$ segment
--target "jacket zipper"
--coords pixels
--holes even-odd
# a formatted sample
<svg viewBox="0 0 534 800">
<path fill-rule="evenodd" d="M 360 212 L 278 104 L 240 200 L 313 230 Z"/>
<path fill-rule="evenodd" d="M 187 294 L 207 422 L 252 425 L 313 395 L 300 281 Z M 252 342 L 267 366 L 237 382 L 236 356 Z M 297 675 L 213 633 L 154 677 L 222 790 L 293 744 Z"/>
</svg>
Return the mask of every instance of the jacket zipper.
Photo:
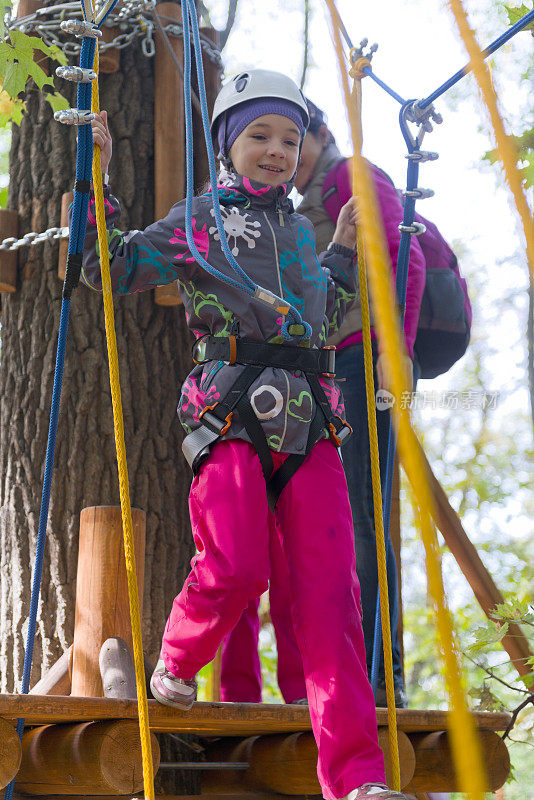
<svg viewBox="0 0 534 800">
<path fill-rule="evenodd" d="M 274 245 L 276 265 L 278 281 L 280 293 L 279 297 L 283 298 L 283 294 L 279 264 L 279 260 L 277 242 L 276 236 L 273 227 L 270 222 L 267 214 L 264 210 L 264 215 L 267 223 L 271 231 Z"/>
</svg>

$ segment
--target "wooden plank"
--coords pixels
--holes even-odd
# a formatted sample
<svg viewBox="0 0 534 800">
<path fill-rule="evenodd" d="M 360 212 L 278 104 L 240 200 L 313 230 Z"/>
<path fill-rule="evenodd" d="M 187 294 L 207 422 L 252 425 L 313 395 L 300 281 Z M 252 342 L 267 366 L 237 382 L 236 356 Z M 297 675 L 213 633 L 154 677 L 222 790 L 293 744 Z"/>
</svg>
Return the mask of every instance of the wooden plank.
<svg viewBox="0 0 534 800">
<path fill-rule="evenodd" d="M 70 695 L 71 685 L 69 666 L 72 655 L 72 644 L 35 685 L 30 691 L 30 694 L 41 695 Z"/>
<path fill-rule="evenodd" d="M 447 545 L 472 589 L 481 607 L 488 617 L 497 605 L 505 601 L 482 561 L 475 547 L 469 539 L 456 512 L 450 504 L 444 490 L 434 474 L 421 447 L 420 451 L 424 460 L 437 512 L 436 523 L 444 538 Z M 502 640 L 502 644 L 520 676 L 528 675 L 532 670 L 527 661 L 534 655 L 530 649 L 529 643 L 520 627 L 510 623 L 507 633 Z M 531 678 L 529 688 L 534 688 L 534 682 Z"/>
<path fill-rule="evenodd" d="M 150 729 L 157 732 L 173 731 L 194 733 L 199 735 L 244 736 L 267 733 L 299 732 L 311 730 L 309 711 L 305 706 L 275 704 L 223 703 L 196 702 L 190 711 L 181 711 L 163 706 L 152 700 L 148 700 Z M 0 696 L 0 717 L 8 719 L 25 718 L 28 725 L 112 719 L 138 719 L 137 701 L 122 699 L 20 695 L 4 695 Z M 445 730 L 447 726 L 448 712 L 439 710 L 397 709 L 398 729 L 408 732 Z M 471 712 L 476 726 L 488 730 L 504 730 L 510 722 L 510 715 L 502 712 Z M 378 726 L 387 726 L 387 709 L 377 709 Z"/>
</svg>

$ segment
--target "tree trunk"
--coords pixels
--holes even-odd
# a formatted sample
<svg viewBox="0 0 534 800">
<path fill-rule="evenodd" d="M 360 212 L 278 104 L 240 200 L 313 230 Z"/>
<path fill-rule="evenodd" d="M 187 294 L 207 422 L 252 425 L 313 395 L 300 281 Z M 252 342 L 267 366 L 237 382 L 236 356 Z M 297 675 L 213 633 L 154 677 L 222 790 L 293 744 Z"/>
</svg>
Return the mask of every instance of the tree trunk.
<svg viewBox="0 0 534 800">
<path fill-rule="evenodd" d="M 58 246 L 46 243 L 22 251 L 17 292 L 2 299 L 0 433 L 0 629 L 1 691 L 18 689 L 21 676 L 50 409 L 62 290 L 57 274 Z M 182 309 L 156 306 L 151 292 L 115 300 L 115 313 L 132 505 L 147 511 L 147 528 L 143 630 L 145 651 L 157 655 L 166 616 L 187 572 L 192 550 L 187 506 L 190 472 L 181 453 L 182 432 L 175 412 L 181 383 L 190 369 L 190 340 Z M 32 679 L 34 684 L 72 643 L 80 509 L 88 505 L 119 504 L 115 448 L 101 295 L 79 286 L 72 299 L 55 464 Z M 108 110 L 115 149 L 110 170 L 112 187 L 122 206 L 121 228 L 143 228 L 153 220 L 153 61 L 144 57 L 136 43 L 122 50 L 120 71 L 100 78 L 101 107 Z M 55 123 L 48 105 L 36 90 L 28 92 L 27 112 L 20 127 L 13 130 L 9 207 L 20 212 L 20 232 L 39 231 L 59 224 L 62 194 L 72 188 L 75 158 L 75 129 Z M 74 87 L 63 81 L 60 89 L 74 101 Z"/>
</svg>

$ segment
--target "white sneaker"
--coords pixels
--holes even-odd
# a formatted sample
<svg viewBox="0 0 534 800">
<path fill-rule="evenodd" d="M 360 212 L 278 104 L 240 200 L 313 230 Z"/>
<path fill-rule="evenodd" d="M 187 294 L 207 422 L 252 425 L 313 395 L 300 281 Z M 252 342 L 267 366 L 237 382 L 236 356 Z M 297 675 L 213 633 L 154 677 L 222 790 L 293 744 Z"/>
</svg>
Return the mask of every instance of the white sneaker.
<svg viewBox="0 0 534 800">
<path fill-rule="evenodd" d="M 407 795 L 388 788 L 385 784 L 375 784 L 368 783 L 349 792 L 342 800 L 408 800 Z"/>
<path fill-rule="evenodd" d="M 158 702 L 165 705 L 183 710 L 189 710 L 196 699 L 197 693 L 197 684 L 196 680 L 183 680 L 173 675 L 166 667 L 163 659 L 159 659 L 153 674 L 151 678 L 150 685 L 153 696 Z"/>
</svg>

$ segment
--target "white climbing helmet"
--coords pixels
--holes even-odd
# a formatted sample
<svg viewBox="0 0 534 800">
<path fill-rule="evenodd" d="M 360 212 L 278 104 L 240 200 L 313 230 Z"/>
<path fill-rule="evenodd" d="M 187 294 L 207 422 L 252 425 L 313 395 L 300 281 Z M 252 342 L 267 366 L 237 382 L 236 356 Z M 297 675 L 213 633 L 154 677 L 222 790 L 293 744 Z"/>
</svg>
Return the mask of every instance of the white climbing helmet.
<svg viewBox="0 0 534 800">
<path fill-rule="evenodd" d="M 294 103 L 301 111 L 304 127 L 307 128 L 309 121 L 309 113 L 304 95 L 292 79 L 281 73 L 263 69 L 252 69 L 238 74 L 223 85 L 215 101 L 212 118 L 211 127 L 212 136 L 216 135 L 217 122 L 226 111 L 246 101 L 259 98 L 280 98 Z"/>
</svg>

